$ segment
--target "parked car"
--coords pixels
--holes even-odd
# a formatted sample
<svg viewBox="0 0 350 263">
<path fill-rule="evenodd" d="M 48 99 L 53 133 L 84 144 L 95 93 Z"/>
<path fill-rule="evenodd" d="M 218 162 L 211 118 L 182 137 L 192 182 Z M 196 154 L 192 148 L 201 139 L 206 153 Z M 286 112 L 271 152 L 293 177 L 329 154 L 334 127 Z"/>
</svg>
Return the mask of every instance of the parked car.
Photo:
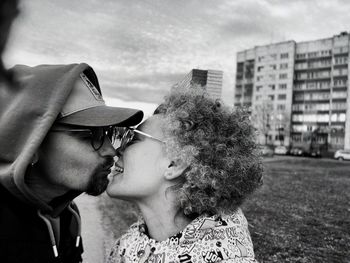
<svg viewBox="0 0 350 263">
<path fill-rule="evenodd" d="M 322 154 L 319 148 L 312 148 L 314 149 L 310 149 L 310 151 L 306 154 L 312 157 L 316 157 L 318 158 L 322 157 Z"/>
<path fill-rule="evenodd" d="M 350 150 L 337 150 L 334 155 L 334 158 L 340 161 L 346 160 L 350 160 Z"/>
<path fill-rule="evenodd" d="M 274 153 L 274 151 L 272 147 L 267 145 L 261 145 L 260 148 L 262 155 L 262 156 L 269 157 L 273 157 Z"/>
<path fill-rule="evenodd" d="M 291 156 L 292 155 L 299 156 L 303 156 L 305 153 L 303 149 L 302 148 L 294 147 L 296 148 L 292 148 L 290 151 Z"/>
<path fill-rule="evenodd" d="M 276 146 L 276 148 L 274 150 L 274 154 L 280 155 L 284 155 L 288 154 L 288 148 L 285 146 Z"/>
</svg>

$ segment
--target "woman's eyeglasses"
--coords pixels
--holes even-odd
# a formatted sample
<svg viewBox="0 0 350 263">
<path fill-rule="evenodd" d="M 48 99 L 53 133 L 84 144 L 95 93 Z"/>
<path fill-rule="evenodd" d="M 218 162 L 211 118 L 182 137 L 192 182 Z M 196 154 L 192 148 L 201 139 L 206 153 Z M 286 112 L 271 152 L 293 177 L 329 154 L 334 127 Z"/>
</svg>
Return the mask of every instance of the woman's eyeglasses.
<svg viewBox="0 0 350 263">
<path fill-rule="evenodd" d="M 127 145 L 134 139 L 135 133 L 157 141 L 162 143 L 166 143 L 164 141 L 146 133 L 136 129 L 130 128 L 121 128 L 119 127 L 119 129 L 124 129 L 124 131 L 122 132 L 116 132 L 116 134 L 120 134 L 122 136 L 118 139 L 120 139 L 120 144 L 118 148 L 116 149 L 119 151 L 124 151 Z M 116 128 L 117 130 L 118 128 L 118 127 Z"/>
</svg>

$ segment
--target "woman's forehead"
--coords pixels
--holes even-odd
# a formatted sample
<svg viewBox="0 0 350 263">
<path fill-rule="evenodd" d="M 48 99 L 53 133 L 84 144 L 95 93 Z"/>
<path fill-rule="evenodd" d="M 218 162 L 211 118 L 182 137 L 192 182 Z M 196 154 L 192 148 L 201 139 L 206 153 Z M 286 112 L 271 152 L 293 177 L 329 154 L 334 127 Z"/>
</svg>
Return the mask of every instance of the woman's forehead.
<svg viewBox="0 0 350 263">
<path fill-rule="evenodd" d="M 137 130 L 139 130 L 150 134 L 154 136 L 157 135 L 161 135 L 163 134 L 162 129 L 162 122 L 164 121 L 164 117 L 161 115 L 152 115 L 152 116 L 148 118 L 142 123 L 138 126 L 137 125 Z"/>
</svg>

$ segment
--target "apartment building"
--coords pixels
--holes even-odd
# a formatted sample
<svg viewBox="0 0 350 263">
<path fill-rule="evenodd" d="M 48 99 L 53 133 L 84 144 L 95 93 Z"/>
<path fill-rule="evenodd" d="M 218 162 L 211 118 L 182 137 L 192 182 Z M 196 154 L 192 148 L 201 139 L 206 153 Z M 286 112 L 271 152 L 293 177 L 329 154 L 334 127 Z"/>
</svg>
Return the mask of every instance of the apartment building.
<svg viewBox="0 0 350 263">
<path fill-rule="evenodd" d="M 210 70 L 193 69 L 184 77 L 185 78 L 173 86 L 175 87 L 180 86 L 182 86 L 187 87 L 193 84 L 198 84 L 204 88 L 205 88 L 208 93 L 212 96 L 216 98 L 220 98 L 221 96 L 222 91 L 223 75 L 223 71 L 215 70 Z"/>
<path fill-rule="evenodd" d="M 260 134 L 259 142 L 277 145 L 282 144 L 302 147 L 311 143 L 319 146 L 322 150 L 331 151 L 342 148 L 350 148 L 350 107 L 349 76 L 349 49 L 350 37 L 349 33 L 345 32 L 330 38 L 304 42 L 287 41 L 263 46 L 258 46 L 252 49 L 242 51 L 237 53 L 237 66 L 234 105 L 249 107 Z"/>
</svg>

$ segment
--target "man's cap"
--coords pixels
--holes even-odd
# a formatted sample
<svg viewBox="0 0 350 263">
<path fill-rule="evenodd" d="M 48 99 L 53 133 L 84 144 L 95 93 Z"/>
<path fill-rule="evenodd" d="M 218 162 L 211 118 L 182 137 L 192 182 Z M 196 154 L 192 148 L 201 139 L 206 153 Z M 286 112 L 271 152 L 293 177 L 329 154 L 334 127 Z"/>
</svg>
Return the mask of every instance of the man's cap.
<svg viewBox="0 0 350 263">
<path fill-rule="evenodd" d="M 105 102 L 103 99 L 96 75 L 92 70 L 87 69 L 82 73 L 79 76 L 71 92 L 58 117 L 57 122 L 65 124 L 92 127 L 100 127 L 116 125 L 117 126 L 134 126 L 141 122 L 143 117 L 143 112 L 139 110 L 135 109 L 115 107 L 106 106 Z"/>
</svg>

